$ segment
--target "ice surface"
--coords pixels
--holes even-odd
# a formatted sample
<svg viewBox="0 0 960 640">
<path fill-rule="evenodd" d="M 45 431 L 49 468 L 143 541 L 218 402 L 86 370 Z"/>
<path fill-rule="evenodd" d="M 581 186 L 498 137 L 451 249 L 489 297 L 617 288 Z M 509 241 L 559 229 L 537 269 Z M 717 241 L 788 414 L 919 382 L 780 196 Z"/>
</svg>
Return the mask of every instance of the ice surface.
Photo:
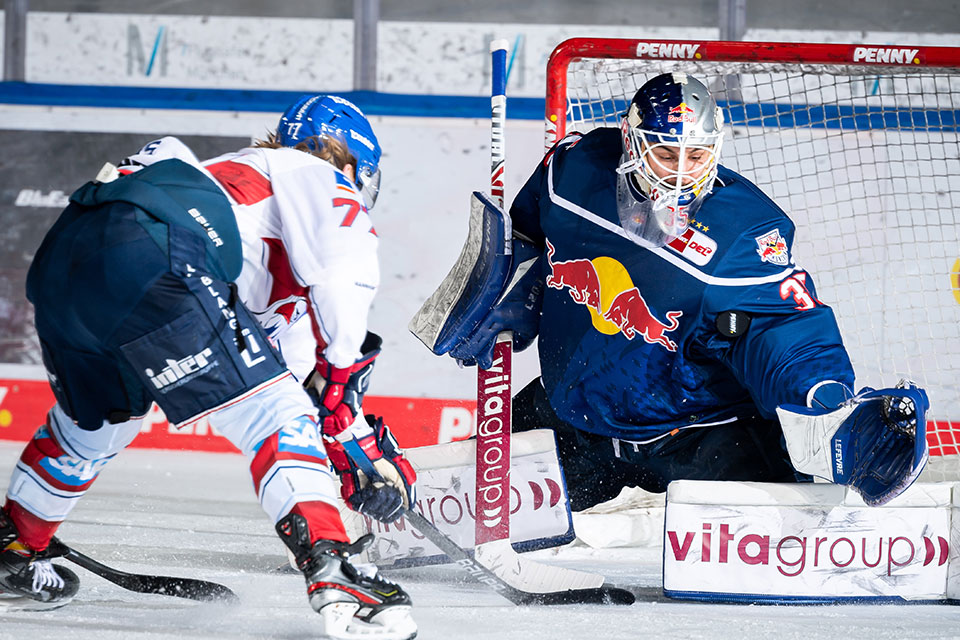
<svg viewBox="0 0 960 640">
<path fill-rule="evenodd" d="M 301 576 L 276 570 L 285 563 L 283 548 L 256 502 L 243 458 L 232 454 L 128 450 L 112 461 L 60 531 L 61 540 L 119 570 L 209 579 L 229 586 L 241 597 L 238 605 L 203 604 L 169 597 L 131 593 L 71 564 L 82 580 L 80 593 L 70 605 L 55 611 L 36 613 L 0 613 L 0 640 L 205 638 L 240 639 L 316 639 L 316 616 L 306 603 Z M 514 607 L 487 588 L 468 582 L 451 566 L 390 571 L 388 576 L 402 583 L 411 594 L 421 639 L 495 638 L 499 640 L 592 640 L 652 638 L 659 640 L 769 638 L 796 640 L 827 638 L 884 640 L 960 638 L 960 608 L 934 605 L 845 605 L 811 607 L 712 605 L 670 602 L 657 599 L 627 606 Z M 572 546 L 533 554 L 538 560 L 603 572 L 614 585 L 653 592 L 660 582 L 659 548 L 598 550 Z M 4 485 L 22 447 L 19 443 L 0 442 L 0 476 Z"/>
</svg>

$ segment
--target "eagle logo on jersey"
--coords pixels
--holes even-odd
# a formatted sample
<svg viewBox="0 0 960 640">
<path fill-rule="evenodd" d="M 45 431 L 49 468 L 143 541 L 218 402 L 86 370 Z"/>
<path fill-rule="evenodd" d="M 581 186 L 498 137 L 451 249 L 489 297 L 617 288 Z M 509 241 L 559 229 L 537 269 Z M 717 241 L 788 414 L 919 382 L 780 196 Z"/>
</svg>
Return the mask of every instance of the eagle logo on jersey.
<svg viewBox="0 0 960 640">
<path fill-rule="evenodd" d="M 578 259 L 562 261 L 552 261 L 555 249 L 547 239 L 547 255 L 550 272 L 546 279 L 546 286 L 561 290 L 567 289 L 572 300 L 577 304 L 588 308 L 594 329 L 608 335 L 621 334 L 631 341 L 639 335 L 649 344 L 658 344 L 673 353 L 678 349 L 676 343 L 664 334 L 679 328 L 680 310 L 666 312 L 666 322 L 660 321 L 654 314 L 624 266 L 617 260 L 604 256 L 593 259 Z"/>
<path fill-rule="evenodd" d="M 307 301 L 302 296 L 294 294 L 272 302 L 267 309 L 261 312 L 253 312 L 265 330 L 272 343 L 289 327 L 307 313 L 308 309 Z"/>
<path fill-rule="evenodd" d="M 789 262 L 788 248 L 785 240 L 781 235 L 778 228 L 755 239 L 758 246 L 758 254 L 762 262 L 767 262 L 781 266 L 787 266 Z"/>
</svg>

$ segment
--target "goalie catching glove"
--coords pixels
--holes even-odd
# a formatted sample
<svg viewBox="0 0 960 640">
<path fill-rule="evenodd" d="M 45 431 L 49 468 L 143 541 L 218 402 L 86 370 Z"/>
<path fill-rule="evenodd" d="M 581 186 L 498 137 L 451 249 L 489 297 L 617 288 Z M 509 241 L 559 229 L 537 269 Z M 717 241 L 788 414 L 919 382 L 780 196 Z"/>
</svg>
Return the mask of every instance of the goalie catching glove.
<svg viewBox="0 0 960 640">
<path fill-rule="evenodd" d="M 928 457 L 925 414 L 930 405 L 925 390 L 903 380 L 897 387 L 877 390 L 865 388 L 855 396 L 840 382 L 829 382 L 814 388 L 808 401 L 811 407 L 784 405 L 777 410 L 792 464 L 798 471 L 854 488 L 869 506 L 883 505 L 906 490 L 920 474 Z"/>
<path fill-rule="evenodd" d="M 358 419 L 352 426 L 335 437 L 323 434 L 328 454 L 341 482 L 341 497 L 351 509 L 386 523 L 396 521 L 415 501 L 415 490 L 416 474 L 394 437 L 381 418 L 369 414 L 363 419 Z M 354 438 L 381 477 L 372 482 L 343 448 L 342 443 Z"/>
</svg>

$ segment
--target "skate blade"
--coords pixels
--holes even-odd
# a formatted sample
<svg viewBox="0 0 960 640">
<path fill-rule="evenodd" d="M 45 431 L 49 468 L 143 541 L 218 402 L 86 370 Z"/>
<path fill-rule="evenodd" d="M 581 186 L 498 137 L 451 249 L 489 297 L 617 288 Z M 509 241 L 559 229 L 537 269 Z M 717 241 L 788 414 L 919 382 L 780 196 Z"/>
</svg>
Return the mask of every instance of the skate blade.
<svg viewBox="0 0 960 640">
<path fill-rule="evenodd" d="M 323 634 L 333 640 L 410 640 L 416 637 L 417 630 L 415 624 L 410 616 L 409 607 L 398 607 L 389 609 L 372 618 L 370 623 L 353 616 L 360 608 L 359 603 L 347 602 L 336 602 L 324 606 L 319 612 L 323 620 Z"/>
<path fill-rule="evenodd" d="M 56 601 L 42 601 L 26 596 L 8 593 L 4 592 L 0 592 L 0 612 L 35 611 L 47 611 L 56 609 L 64 606 L 70 602 L 73 598 L 68 598 Z"/>
</svg>

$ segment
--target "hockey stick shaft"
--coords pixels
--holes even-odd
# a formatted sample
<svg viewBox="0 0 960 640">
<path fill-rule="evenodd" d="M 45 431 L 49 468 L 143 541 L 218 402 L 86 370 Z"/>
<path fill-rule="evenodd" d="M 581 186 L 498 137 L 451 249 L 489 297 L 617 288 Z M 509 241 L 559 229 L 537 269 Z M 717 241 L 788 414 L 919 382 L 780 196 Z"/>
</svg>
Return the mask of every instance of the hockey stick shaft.
<svg viewBox="0 0 960 640">
<path fill-rule="evenodd" d="M 197 579 L 128 573 L 111 568 L 70 547 L 55 538 L 51 542 L 50 548 L 57 554 L 93 573 L 129 591 L 163 595 L 203 601 L 218 600 L 229 601 L 238 599 L 235 593 L 226 586 L 216 583 Z"/>
<path fill-rule="evenodd" d="M 516 605 L 595 604 L 633 604 L 635 596 L 627 590 L 605 585 L 598 587 L 545 592 L 531 592 L 515 587 L 501 577 L 497 573 L 480 562 L 423 516 L 412 508 L 404 511 L 404 517 L 428 539 L 450 558 L 454 563 L 474 580 L 491 588 Z M 346 452 L 354 462 L 370 479 L 383 481 L 382 477 L 358 442 L 353 439 L 341 442 Z"/>
<path fill-rule="evenodd" d="M 491 73 L 492 84 L 491 91 L 491 196 L 502 208 L 504 204 L 505 133 L 506 103 L 506 76 L 507 40 L 493 40 L 490 45 L 492 62 Z"/>
<path fill-rule="evenodd" d="M 476 504 L 475 542 L 477 546 L 510 538 L 510 484 L 509 479 L 512 418 L 511 400 L 512 348 L 512 332 L 506 331 L 498 335 L 494 347 L 492 368 L 486 370 L 478 367 L 477 401 Z M 491 196 L 500 206 L 504 205 L 505 126 L 506 108 L 506 64 L 508 44 L 506 40 L 494 40 L 491 45 Z M 506 242 L 512 242 L 509 233 Z"/>
</svg>

